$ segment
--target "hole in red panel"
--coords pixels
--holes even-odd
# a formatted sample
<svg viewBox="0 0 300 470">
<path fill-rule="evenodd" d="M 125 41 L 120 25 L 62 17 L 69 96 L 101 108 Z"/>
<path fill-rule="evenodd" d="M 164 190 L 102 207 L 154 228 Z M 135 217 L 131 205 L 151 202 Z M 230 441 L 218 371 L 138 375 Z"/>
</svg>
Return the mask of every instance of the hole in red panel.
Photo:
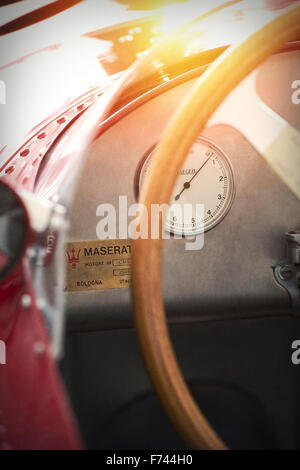
<svg viewBox="0 0 300 470">
<path fill-rule="evenodd" d="M 5 173 L 7 174 L 11 174 L 14 170 L 14 166 L 13 165 L 9 166 L 9 167 L 5 169 Z"/>
<path fill-rule="evenodd" d="M 37 137 L 39 139 L 44 139 L 46 136 L 46 132 L 44 132 L 40 133 Z"/>
<path fill-rule="evenodd" d="M 26 157 L 30 152 L 30 150 L 28 149 L 24 149 L 24 150 L 20 152 L 20 156 L 22 157 Z"/>
</svg>

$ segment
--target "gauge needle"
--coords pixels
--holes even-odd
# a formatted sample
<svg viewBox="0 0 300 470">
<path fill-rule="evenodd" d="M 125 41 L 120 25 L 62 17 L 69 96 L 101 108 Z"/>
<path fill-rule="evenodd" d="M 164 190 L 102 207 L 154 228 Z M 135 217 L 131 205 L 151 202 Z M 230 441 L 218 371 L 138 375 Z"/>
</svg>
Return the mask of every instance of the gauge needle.
<svg viewBox="0 0 300 470">
<path fill-rule="evenodd" d="M 192 181 L 197 175 L 200 171 L 206 164 L 208 162 L 212 155 L 210 155 L 201 166 L 197 171 L 192 177 L 191 179 L 183 184 L 183 187 L 181 191 L 175 196 L 175 200 L 178 200 L 185 189 L 189 189 Z"/>
</svg>

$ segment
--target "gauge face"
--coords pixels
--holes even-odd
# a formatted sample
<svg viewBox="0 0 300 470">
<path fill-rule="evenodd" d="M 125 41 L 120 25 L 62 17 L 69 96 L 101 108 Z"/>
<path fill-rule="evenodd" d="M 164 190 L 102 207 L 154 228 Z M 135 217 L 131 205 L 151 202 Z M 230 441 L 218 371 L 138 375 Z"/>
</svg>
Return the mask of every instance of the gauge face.
<svg viewBox="0 0 300 470">
<path fill-rule="evenodd" d="M 228 211 L 232 203 L 235 191 L 233 171 L 229 159 L 220 148 L 205 138 L 199 137 L 191 149 L 181 170 L 178 176 L 171 200 L 165 223 L 165 228 L 172 233 L 187 236 L 194 235 L 210 229 L 222 220 Z M 139 190 L 151 170 L 151 157 L 154 150 L 146 156 L 142 166 L 139 177 Z M 203 205 L 202 210 L 199 210 L 199 204 Z"/>
</svg>

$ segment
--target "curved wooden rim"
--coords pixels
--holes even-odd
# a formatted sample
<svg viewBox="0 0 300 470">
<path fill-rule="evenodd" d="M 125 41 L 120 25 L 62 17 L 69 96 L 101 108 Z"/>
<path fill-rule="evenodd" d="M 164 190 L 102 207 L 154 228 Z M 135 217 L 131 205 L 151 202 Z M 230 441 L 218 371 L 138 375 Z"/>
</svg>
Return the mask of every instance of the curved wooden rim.
<svg viewBox="0 0 300 470">
<path fill-rule="evenodd" d="M 294 6 L 286 10 L 283 14 L 261 28 L 240 44 L 225 51 L 199 79 L 172 119 L 153 157 L 152 173 L 141 193 L 139 202 L 145 205 L 149 215 L 151 205 L 168 203 L 179 171 L 191 146 L 217 107 L 234 87 L 265 59 L 280 48 L 285 42 L 297 39 L 300 32 L 300 6 Z M 161 281 L 162 239 L 136 239 L 133 244 L 133 278 L 132 287 L 135 323 L 142 353 L 152 382 L 169 417 L 188 446 L 195 449 L 226 449 L 226 445 L 222 442 L 199 409 L 189 391 L 179 368 L 170 340 L 163 303 Z M 148 216 L 149 227 L 151 222 Z"/>
</svg>

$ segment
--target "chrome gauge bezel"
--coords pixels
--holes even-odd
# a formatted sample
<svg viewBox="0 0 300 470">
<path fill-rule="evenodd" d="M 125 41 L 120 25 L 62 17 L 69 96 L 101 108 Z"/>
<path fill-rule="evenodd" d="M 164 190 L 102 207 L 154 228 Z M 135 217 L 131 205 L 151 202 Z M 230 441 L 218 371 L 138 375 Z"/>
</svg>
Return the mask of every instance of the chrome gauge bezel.
<svg viewBox="0 0 300 470">
<path fill-rule="evenodd" d="M 217 145 L 213 141 L 206 137 L 198 136 L 195 142 L 203 143 L 212 149 L 224 161 L 223 165 L 226 167 L 226 171 L 229 177 L 230 194 L 227 198 L 225 206 L 219 213 L 216 219 L 210 224 L 204 222 L 204 228 L 204 232 L 208 232 L 219 224 L 225 217 L 231 209 L 236 193 L 236 180 L 232 164 L 227 154 Z M 143 175 L 143 170 L 146 163 L 154 152 L 156 145 L 152 145 L 145 154 L 140 161 L 135 174 L 135 183 L 134 181 L 136 200 L 138 197 L 141 186 Z M 169 224 L 167 222 L 164 229 L 174 235 L 179 235 L 187 237 L 195 236 L 203 231 L 203 230 L 194 230 L 189 232 L 175 229 Z"/>
</svg>

